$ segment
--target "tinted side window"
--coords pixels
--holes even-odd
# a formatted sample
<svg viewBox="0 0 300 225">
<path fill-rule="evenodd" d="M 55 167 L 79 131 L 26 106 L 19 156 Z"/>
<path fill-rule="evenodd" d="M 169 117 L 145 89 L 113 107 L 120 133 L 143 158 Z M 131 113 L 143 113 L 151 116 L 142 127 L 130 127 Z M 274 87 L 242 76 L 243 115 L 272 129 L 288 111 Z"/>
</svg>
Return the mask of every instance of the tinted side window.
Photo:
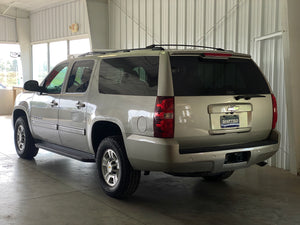
<svg viewBox="0 0 300 225">
<path fill-rule="evenodd" d="M 147 56 L 145 57 L 130 57 L 116 58 L 104 59 L 101 61 L 99 79 L 99 93 L 110 94 L 134 95 L 145 96 L 156 96 L 157 93 L 158 75 L 159 56 Z"/>
<path fill-rule="evenodd" d="M 171 63 L 173 79 L 174 94 L 178 96 L 224 95 L 249 94 L 267 94 L 271 92 L 265 80 L 263 75 L 253 61 L 248 59 L 229 59 L 225 60 L 219 59 L 205 59 L 195 56 L 171 56 Z"/>
<path fill-rule="evenodd" d="M 56 66 L 47 77 L 44 84 L 45 89 L 47 93 L 56 94 L 57 94 L 61 93 L 61 89 L 68 69 L 68 64 L 62 64 L 57 66 Z"/>
<path fill-rule="evenodd" d="M 67 85 L 67 89 L 66 92 L 84 92 L 86 91 L 89 84 L 91 74 L 93 69 L 94 63 L 94 61 L 92 60 L 84 60 L 86 61 L 81 61 L 75 62 L 71 71 Z"/>
</svg>

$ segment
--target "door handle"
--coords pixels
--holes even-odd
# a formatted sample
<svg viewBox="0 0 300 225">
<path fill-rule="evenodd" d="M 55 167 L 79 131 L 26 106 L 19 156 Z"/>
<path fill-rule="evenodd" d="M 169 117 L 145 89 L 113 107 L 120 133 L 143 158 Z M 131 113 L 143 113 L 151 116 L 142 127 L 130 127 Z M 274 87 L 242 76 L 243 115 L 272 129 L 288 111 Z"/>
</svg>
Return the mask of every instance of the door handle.
<svg viewBox="0 0 300 225">
<path fill-rule="evenodd" d="M 51 107 L 58 106 L 58 103 L 54 100 L 52 100 L 50 104 Z"/>
<path fill-rule="evenodd" d="M 80 102 L 79 100 L 76 105 L 77 109 L 79 109 L 85 107 L 85 104 Z"/>
</svg>

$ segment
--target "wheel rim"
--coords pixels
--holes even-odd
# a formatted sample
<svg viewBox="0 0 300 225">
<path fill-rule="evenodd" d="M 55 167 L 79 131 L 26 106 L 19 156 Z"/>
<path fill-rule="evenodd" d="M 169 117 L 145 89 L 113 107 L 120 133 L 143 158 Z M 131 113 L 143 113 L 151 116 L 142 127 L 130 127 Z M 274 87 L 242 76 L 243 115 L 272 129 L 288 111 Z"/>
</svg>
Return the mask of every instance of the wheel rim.
<svg viewBox="0 0 300 225">
<path fill-rule="evenodd" d="M 17 145 L 19 149 L 21 152 L 24 151 L 25 147 L 26 141 L 25 129 L 23 125 L 19 125 L 17 129 L 17 136 L 16 134 L 17 141 Z"/>
<path fill-rule="evenodd" d="M 118 157 L 115 152 L 111 149 L 107 149 L 104 153 L 102 159 L 102 173 L 104 180 L 108 185 L 112 187 L 116 185 L 118 183 L 120 175 L 120 165 Z"/>
</svg>

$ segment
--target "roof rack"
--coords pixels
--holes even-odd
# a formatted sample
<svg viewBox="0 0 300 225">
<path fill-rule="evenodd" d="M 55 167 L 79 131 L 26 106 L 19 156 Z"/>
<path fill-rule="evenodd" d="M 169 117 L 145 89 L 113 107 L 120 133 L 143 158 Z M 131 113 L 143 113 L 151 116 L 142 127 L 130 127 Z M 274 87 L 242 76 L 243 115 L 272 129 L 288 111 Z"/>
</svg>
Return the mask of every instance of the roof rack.
<svg viewBox="0 0 300 225">
<path fill-rule="evenodd" d="M 96 55 L 101 54 L 115 53 L 122 52 L 128 52 L 136 50 L 144 50 L 148 49 L 147 47 L 145 48 L 141 48 L 125 49 L 113 50 L 109 50 L 95 51 L 89 52 L 79 55 L 79 57 L 88 56 Z"/>
<path fill-rule="evenodd" d="M 101 54 L 114 53 L 116 53 L 121 51 L 123 50 L 103 50 L 101 51 L 94 51 L 85 53 L 78 56 L 78 57 L 89 56 Z"/>
<path fill-rule="evenodd" d="M 145 48 L 148 49 L 156 49 L 156 48 L 161 50 L 165 50 L 161 47 L 188 47 L 200 48 L 211 49 L 221 51 L 225 51 L 224 49 L 220 48 L 213 47 L 207 46 L 194 45 L 178 44 L 152 44 L 154 45 L 150 45 Z"/>
<path fill-rule="evenodd" d="M 148 46 L 147 46 L 144 48 L 123 49 L 115 50 L 105 50 L 88 52 L 80 55 L 77 57 L 89 56 L 103 54 L 113 53 L 124 52 L 128 52 L 138 50 L 145 50 L 149 49 L 156 50 L 166 50 L 162 47 L 191 47 L 198 48 L 211 49 L 221 51 L 225 51 L 224 49 L 220 48 L 211 47 L 207 46 L 189 45 L 181 44 L 153 44 Z"/>
</svg>

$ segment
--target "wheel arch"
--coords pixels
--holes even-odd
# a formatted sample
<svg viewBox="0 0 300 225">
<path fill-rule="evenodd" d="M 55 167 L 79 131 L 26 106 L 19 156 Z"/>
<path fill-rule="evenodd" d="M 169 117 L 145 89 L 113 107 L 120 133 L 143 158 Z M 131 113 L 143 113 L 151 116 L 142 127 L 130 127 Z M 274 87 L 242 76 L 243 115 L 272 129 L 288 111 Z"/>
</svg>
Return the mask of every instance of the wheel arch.
<svg viewBox="0 0 300 225">
<path fill-rule="evenodd" d="M 29 126 L 29 127 L 31 131 L 31 127 L 28 120 L 28 116 L 25 110 L 21 108 L 16 108 L 13 112 L 12 118 L 13 128 L 15 124 L 17 119 L 22 116 L 25 118 Z"/>
<path fill-rule="evenodd" d="M 98 121 L 93 124 L 91 134 L 91 141 L 92 145 L 95 155 L 97 154 L 97 150 L 100 143 L 104 138 L 111 136 L 122 136 L 122 139 L 124 143 L 124 138 L 122 130 L 119 125 L 114 122 L 108 121 Z"/>
</svg>

